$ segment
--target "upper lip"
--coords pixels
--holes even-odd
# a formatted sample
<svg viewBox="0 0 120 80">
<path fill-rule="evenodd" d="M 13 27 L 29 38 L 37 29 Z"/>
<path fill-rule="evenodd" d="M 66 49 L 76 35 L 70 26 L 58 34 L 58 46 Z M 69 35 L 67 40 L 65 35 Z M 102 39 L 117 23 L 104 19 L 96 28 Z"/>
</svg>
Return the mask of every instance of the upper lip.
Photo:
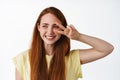
<svg viewBox="0 0 120 80">
<path fill-rule="evenodd" d="M 45 35 L 49 37 L 54 37 L 56 35 Z"/>
<path fill-rule="evenodd" d="M 55 35 L 45 35 L 48 37 L 55 37 Z"/>
</svg>

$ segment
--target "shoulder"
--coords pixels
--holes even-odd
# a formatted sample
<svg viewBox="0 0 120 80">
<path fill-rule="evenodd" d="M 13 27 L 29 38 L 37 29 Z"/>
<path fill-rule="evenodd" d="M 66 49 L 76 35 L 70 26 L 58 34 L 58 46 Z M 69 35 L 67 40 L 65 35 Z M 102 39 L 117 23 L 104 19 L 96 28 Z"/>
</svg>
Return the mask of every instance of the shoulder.
<svg viewBox="0 0 120 80">
<path fill-rule="evenodd" d="M 15 56 L 14 58 L 20 58 L 28 56 L 29 50 L 25 50 L 27 51 L 23 51 Z"/>
<path fill-rule="evenodd" d="M 69 56 L 66 56 L 65 60 L 66 58 L 66 64 L 67 72 L 68 74 L 72 74 L 76 76 L 78 79 L 78 77 L 82 78 L 82 73 L 81 66 L 80 59 L 79 55 L 80 51 L 79 49 L 74 49 L 76 50 L 71 50 Z"/>
<path fill-rule="evenodd" d="M 17 63 L 21 64 L 24 64 L 28 58 L 28 56 L 29 50 L 25 50 L 27 51 L 24 51 L 15 56 L 13 59 L 14 64 L 19 64 Z"/>
<path fill-rule="evenodd" d="M 80 65 L 80 61 L 79 52 L 80 54 L 79 49 L 74 49 L 76 50 L 71 50 L 69 55 L 65 57 L 66 61 L 66 63 L 70 64 L 71 65 L 75 64 L 73 65 L 78 64 Z"/>
<path fill-rule="evenodd" d="M 79 56 L 80 50 L 78 49 L 73 49 L 75 50 L 71 50 L 69 55 L 65 57 L 67 58 L 65 59 L 71 59 L 72 60 L 79 59 L 80 61 Z"/>
<path fill-rule="evenodd" d="M 79 49 L 75 49 L 70 51 L 70 55 L 76 55 L 80 53 L 80 50 Z"/>
<path fill-rule="evenodd" d="M 28 63 L 29 62 L 29 59 L 28 58 L 30 57 L 28 56 L 29 50 L 27 50 L 20 53 L 12 59 L 15 66 L 15 67 L 23 78 L 23 77 L 26 71 L 27 72 L 26 70 L 29 70 L 27 68 L 29 68 L 29 66 L 28 65 L 29 63 Z M 28 67 L 26 68 L 26 67 Z"/>
<path fill-rule="evenodd" d="M 80 50 L 78 49 L 73 49 L 75 50 L 71 50 L 69 56 L 65 56 L 68 58 L 72 58 L 79 57 Z"/>
</svg>

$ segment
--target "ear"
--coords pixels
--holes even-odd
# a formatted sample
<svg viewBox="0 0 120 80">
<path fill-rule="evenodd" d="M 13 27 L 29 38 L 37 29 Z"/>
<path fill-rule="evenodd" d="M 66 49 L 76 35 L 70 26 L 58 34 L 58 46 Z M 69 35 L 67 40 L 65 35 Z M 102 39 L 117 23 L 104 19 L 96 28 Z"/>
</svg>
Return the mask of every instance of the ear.
<svg viewBox="0 0 120 80">
<path fill-rule="evenodd" d="M 37 28 L 40 33 L 40 25 L 41 24 L 37 23 Z"/>
</svg>

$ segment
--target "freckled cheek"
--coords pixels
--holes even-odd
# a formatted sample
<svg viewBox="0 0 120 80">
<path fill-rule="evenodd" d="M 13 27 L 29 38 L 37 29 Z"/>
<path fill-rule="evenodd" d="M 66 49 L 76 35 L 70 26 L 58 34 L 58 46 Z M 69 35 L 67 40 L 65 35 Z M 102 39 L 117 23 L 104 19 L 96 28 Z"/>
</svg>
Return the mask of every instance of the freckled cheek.
<svg viewBox="0 0 120 80">
<path fill-rule="evenodd" d="M 56 31 L 55 33 L 57 37 L 61 37 L 61 34 Z"/>
<path fill-rule="evenodd" d="M 60 34 L 58 33 L 59 29 L 54 29 L 54 33 L 56 34 Z"/>
<path fill-rule="evenodd" d="M 42 34 L 46 32 L 46 29 L 40 28 L 40 32 L 39 30 L 40 34 Z"/>
<path fill-rule="evenodd" d="M 39 32 L 41 37 L 43 37 L 45 34 L 45 32 L 41 31 Z"/>
</svg>

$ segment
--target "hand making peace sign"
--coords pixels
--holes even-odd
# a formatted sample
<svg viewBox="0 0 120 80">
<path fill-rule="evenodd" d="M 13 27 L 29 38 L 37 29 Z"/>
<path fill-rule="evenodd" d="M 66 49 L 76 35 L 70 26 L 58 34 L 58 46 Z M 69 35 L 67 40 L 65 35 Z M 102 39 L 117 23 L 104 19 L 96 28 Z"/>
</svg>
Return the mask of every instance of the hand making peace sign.
<svg viewBox="0 0 120 80">
<path fill-rule="evenodd" d="M 77 31 L 73 25 L 67 25 L 67 28 L 65 28 L 62 24 L 58 23 L 56 24 L 58 25 L 60 29 L 58 30 L 58 34 L 59 33 L 66 36 L 71 39 L 76 40 L 78 40 L 79 36 L 80 38 L 80 33 Z"/>
</svg>

